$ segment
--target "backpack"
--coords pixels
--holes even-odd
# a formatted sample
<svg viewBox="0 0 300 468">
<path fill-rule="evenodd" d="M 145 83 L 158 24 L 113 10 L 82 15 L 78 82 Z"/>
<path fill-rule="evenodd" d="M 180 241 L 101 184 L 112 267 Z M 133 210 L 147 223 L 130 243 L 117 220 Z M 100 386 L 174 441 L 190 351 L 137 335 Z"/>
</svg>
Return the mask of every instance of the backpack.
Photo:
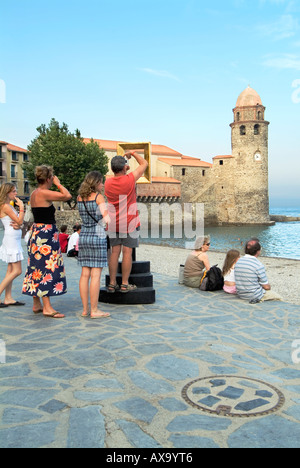
<svg viewBox="0 0 300 468">
<path fill-rule="evenodd" d="M 210 269 L 206 274 L 207 282 L 206 280 L 205 290 L 210 291 L 214 291 L 223 289 L 224 281 L 224 279 L 222 275 L 221 269 L 216 266 L 218 265 L 213 265 Z"/>
</svg>

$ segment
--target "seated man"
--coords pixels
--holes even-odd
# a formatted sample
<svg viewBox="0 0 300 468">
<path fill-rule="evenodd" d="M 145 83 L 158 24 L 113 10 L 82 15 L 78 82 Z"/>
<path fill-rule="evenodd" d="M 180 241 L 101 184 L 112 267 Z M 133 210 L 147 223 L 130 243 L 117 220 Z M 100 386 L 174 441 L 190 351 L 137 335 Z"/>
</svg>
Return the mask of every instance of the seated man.
<svg viewBox="0 0 300 468">
<path fill-rule="evenodd" d="M 108 224 L 108 232 L 110 243 L 112 250 L 109 262 L 110 283 L 107 289 L 108 292 L 113 293 L 118 289 L 116 279 L 119 258 L 121 251 L 123 252 L 122 265 L 122 282 L 120 292 L 126 293 L 133 289 L 137 289 L 135 285 L 129 285 L 129 278 L 132 267 L 132 249 L 138 247 L 138 242 L 140 223 L 137 209 L 136 192 L 135 183 L 144 173 L 147 168 L 148 164 L 144 158 L 134 151 L 130 151 L 123 156 L 115 156 L 111 161 L 111 166 L 114 176 L 106 180 L 105 185 L 105 193 L 108 203 L 108 212 L 110 220 Z M 132 172 L 128 174 L 129 167 L 127 159 L 134 157 L 139 166 Z"/>
<path fill-rule="evenodd" d="M 273 292 L 267 278 L 264 265 L 257 259 L 261 252 L 261 246 L 258 239 L 252 239 L 246 243 L 245 252 L 245 256 L 240 258 L 237 262 L 235 268 L 235 277 L 237 293 L 239 298 L 247 300 L 252 303 L 270 300 L 283 300 L 277 293 Z"/>
<path fill-rule="evenodd" d="M 81 225 L 77 224 L 73 226 L 73 233 L 69 238 L 67 250 L 67 256 L 70 257 L 77 257 L 78 255 L 78 250 L 76 250 L 76 246 L 78 241 L 81 229 Z"/>
</svg>

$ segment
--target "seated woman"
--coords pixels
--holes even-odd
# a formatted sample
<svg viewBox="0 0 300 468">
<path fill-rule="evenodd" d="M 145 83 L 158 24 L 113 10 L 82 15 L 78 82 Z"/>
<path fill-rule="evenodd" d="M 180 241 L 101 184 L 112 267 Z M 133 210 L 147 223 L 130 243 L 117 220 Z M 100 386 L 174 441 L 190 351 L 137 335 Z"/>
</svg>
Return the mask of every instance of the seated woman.
<svg viewBox="0 0 300 468">
<path fill-rule="evenodd" d="M 184 279 L 183 281 L 184 285 L 194 288 L 199 288 L 205 269 L 207 271 L 210 269 L 210 265 L 207 253 L 209 249 L 210 245 L 210 236 L 206 234 L 206 236 L 198 238 L 195 243 L 194 249 L 189 255 L 186 261 L 184 269 Z"/>
<path fill-rule="evenodd" d="M 237 261 L 240 257 L 240 253 L 237 249 L 232 249 L 227 252 L 223 267 L 222 273 L 224 278 L 224 283 L 223 290 L 228 293 L 231 294 L 237 294 L 236 287 L 234 271 L 234 268 Z"/>
</svg>

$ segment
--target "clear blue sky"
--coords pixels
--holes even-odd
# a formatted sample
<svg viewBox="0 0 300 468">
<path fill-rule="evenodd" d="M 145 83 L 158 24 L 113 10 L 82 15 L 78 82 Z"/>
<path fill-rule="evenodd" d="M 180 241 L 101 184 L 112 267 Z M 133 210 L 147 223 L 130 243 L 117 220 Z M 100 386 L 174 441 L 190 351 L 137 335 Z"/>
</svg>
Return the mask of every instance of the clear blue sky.
<svg viewBox="0 0 300 468">
<path fill-rule="evenodd" d="M 83 137 L 131 141 L 150 141 L 154 144 L 163 144 L 181 152 L 210 162 L 216 154 L 231 154 L 231 136 L 229 124 L 233 121 L 232 110 L 235 106 L 238 95 L 250 84 L 259 94 L 266 109 L 266 120 L 270 120 L 269 133 L 269 171 L 271 204 L 300 203 L 300 0 L 234 0 L 209 2 L 200 0 L 54 0 L 47 2 L 32 0 L 0 1 L 0 138 L 25 148 L 37 134 L 36 127 L 43 123 L 48 124 L 51 118 L 67 123 L 72 132 L 78 127 Z"/>
</svg>

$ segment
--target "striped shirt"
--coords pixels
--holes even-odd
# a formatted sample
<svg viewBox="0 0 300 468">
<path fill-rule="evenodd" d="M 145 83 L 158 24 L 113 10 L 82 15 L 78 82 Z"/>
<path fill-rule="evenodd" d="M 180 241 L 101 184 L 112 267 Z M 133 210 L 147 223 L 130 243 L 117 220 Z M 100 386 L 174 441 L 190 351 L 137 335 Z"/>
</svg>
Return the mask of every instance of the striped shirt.
<svg viewBox="0 0 300 468">
<path fill-rule="evenodd" d="M 252 300 L 261 300 L 265 292 L 261 285 L 268 284 L 268 278 L 267 278 L 264 265 L 254 256 L 252 256 L 247 254 L 238 260 L 235 266 L 235 277 L 237 293 L 238 297 L 249 301 Z"/>
</svg>

